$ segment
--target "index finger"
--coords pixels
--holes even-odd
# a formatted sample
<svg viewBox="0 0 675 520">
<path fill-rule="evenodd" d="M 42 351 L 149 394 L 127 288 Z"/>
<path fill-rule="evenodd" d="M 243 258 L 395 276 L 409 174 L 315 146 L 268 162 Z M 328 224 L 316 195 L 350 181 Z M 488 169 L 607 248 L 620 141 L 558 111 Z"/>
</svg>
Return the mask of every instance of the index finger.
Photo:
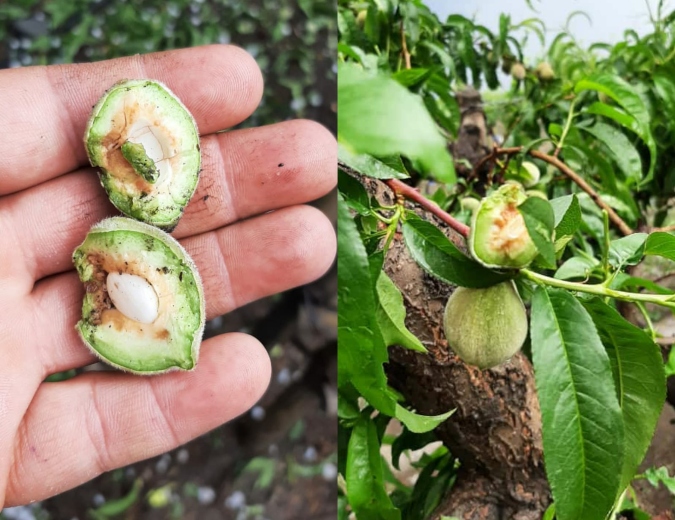
<svg viewBox="0 0 675 520">
<path fill-rule="evenodd" d="M 70 171 L 88 161 L 82 139 L 92 107 L 107 89 L 121 79 L 149 78 L 163 82 L 178 96 L 195 118 L 199 131 L 203 135 L 235 125 L 249 116 L 257 106 L 262 94 L 262 75 L 254 59 L 242 49 L 232 46 L 212 45 L 123 58 L 95 63 L 31 67 L 0 72 L 0 128 L 5 129 L 0 144 L 0 195 L 24 189 Z"/>
</svg>

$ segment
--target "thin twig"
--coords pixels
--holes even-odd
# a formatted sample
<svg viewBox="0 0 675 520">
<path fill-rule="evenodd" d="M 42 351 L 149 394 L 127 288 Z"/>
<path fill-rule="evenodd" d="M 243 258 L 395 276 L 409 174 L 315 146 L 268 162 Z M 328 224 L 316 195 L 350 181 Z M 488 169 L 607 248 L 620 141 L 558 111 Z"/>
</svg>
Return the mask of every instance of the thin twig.
<svg viewBox="0 0 675 520">
<path fill-rule="evenodd" d="M 401 43 L 402 47 L 402 53 L 404 60 L 406 69 L 411 69 L 411 56 L 408 50 L 405 35 L 403 19 L 400 24 Z"/>
<path fill-rule="evenodd" d="M 389 179 L 384 181 L 394 192 L 397 196 L 400 195 L 416 203 L 421 207 L 436 216 L 457 232 L 463 236 L 468 237 L 470 230 L 468 226 L 459 221 L 443 210 L 434 202 L 426 198 L 415 189 L 396 179 Z"/>
<path fill-rule="evenodd" d="M 530 149 L 526 152 L 533 157 L 537 158 L 554 166 L 580 187 L 585 192 L 589 195 L 596 205 L 602 209 L 606 210 L 612 223 L 619 229 L 622 234 L 626 236 L 634 232 L 625 222 L 607 203 L 603 201 L 598 193 L 578 174 L 558 158 L 534 149 Z M 495 147 L 491 153 L 481 159 L 476 165 L 473 171 L 478 171 L 483 165 L 489 161 L 494 161 L 496 156 L 501 155 L 514 155 L 522 152 L 524 148 L 520 147 L 499 148 Z"/>
<path fill-rule="evenodd" d="M 650 232 L 670 232 L 675 231 L 675 225 L 668 225 L 670 226 L 660 227 L 656 227 L 651 229 Z"/>
</svg>

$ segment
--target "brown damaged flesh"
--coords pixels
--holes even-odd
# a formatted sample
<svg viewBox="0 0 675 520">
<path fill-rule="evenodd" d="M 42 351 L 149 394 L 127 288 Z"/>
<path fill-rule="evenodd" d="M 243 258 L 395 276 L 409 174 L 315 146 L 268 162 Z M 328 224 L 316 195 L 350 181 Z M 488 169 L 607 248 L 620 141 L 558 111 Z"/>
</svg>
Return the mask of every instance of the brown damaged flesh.
<svg viewBox="0 0 675 520">
<path fill-rule="evenodd" d="M 167 327 L 170 317 L 170 313 L 167 305 L 161 295 L 171 295 L 163 276 L 169 273 L 170 269 L 166 267 L 154 269 L 121 255 L 114 255 L 98 253 L 88 253 L 87 260 L 94 268 L 92 279 L 84 283 L 85 289 L 88 294 L 93 295 L 94 308 L 87 321 L 96 326 L 111 327 L 120 332 L 137 336 L 148 336 L 148 340 L 167 340 L 171 337 Z M 108 294 L 106 285 L 107 275 L 111 272 L 133 274 L 145 278 L 158 292 L 159 302 L 158 317 L 152 324 L 144 324 L 128 318 L 115 308 Z"/>
<path fill-rule="evenodd" d="M 504 208 L 494 220 L 490 232 L 490 245 L 492 249 L 500 251 L 509 257 L 511 257 L 522 250 L 530 239 L 522 215 L 518 210 L 516 206 L 509 204 Z M 514 229 L 518 232 L 516 237 L 509 236 Z"/>
<path fill-rule="evenodd" d="M 102 145 L 106 151 L 102 156 L 103 163 L 99 165 L 106 170 L 110 176 L 114 178 L 119 189 L 133 195 L 140 192 L 148 194 L 154 193 L 161 188 L 148 182 L 135 171 L 131 165 L 124 157 L 121 151 L 121 145 L 129 139 L 129 131 L 137 120 L 141 118 L 148 120 L 150 127 L 162 127 L 162 116 L 156 113 L 155 105 L 141 104 L 129 96 L 125 99 L 123 111 L 116 113 L 112 121 L 112 128 L 102 141 Z M 167 159 L 170 163 L 172 171 L 176 171 L 180 166 L 180 152 Z M 175 150 L 180 148 L 180 141 L 170 134 L 171 148 Z M 132 186 L 138 191 L 134 192 L 128 188 Z"/>
</svg>

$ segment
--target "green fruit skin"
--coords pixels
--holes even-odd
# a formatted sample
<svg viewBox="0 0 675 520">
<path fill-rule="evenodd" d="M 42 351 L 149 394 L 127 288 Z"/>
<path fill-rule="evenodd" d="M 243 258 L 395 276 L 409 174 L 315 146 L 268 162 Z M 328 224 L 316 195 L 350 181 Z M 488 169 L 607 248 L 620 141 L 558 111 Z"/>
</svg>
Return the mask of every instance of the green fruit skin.
<svg viewBox="0 0 675 520">
<path fill-rule="evenodd" d="M 506 268 L 517 269 L 527 266 L 539 253 L 528 233 L 521 215 L 517 210 L 517 206 L 526 200 L 527 196 L 519 184 L 510 182 L 501 186 L 498 190 L 482 200 L 478 209 L 474 211 L 469 239 L 469 250 L 473 258 L 486 267 L 496 269 Z"/>
<path fill-rule="evenodd" d="M 525 175 L 523 181 L 523 185 L 527 188 L 534 186 L 539 182 L 540 178 L 540 171 L 538 167 L 533 163 L 528 161 L 524 161 L 521 166 L 525 171 Z"/>
<path fill-rule="evenodd" d="M 479 206 L 481 202 L 477 199 L 470 197 L 465 197 L 460 200 L 460 204 L 461 208 L 467 210 L 471 211 L 475 211 Z"/>
<path fill-rule="evenodd" d="M 513 281 L 509 280 L 488 288 L 476 289 L 459 287 L 452 293 L 446 305 L 444 316 L 444 330 L 450 348 L 466 363 L 483 369 L 492 368 L 505 362 L 520 350 L 526 339 L 528 330 L 528 322 L 525 308 Z"/>
</svg>

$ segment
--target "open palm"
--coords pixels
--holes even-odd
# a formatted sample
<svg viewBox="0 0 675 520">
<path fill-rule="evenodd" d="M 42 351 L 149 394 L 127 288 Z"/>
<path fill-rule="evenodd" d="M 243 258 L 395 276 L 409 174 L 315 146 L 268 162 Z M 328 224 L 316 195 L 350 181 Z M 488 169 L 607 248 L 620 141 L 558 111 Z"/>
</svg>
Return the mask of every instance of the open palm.
<svg viewBox="0 0 675 520">
<path fill-rule="evenodd" d="M 42 383 L 47 375 L 93 363 L 94 358 L 78 337 L 74 327 L 80 316 L 83 290 L 71 262 L 71 254 L 93 224 L 116 212 L 108 200 L 93 168 L 88 167 L 82 137 L 91 108 L 105 90 L 120 79 L 149 78 L 165 82 L 195 116 L 201 135 L 202 171 L 199 187 L 174 234 L 196 262 L 204 283 L 208 318 L 230 311 L 245 303 L 319 278 L 334 260 L 335 240 L 331 223 L 318 211 L 302 204 L 329 192 L 336 180 L 336 144 L 330 132 L 310 121 L 290 121 L 265 127 L 216 133 L 244 120 L 253 112 L 262 94 L 262 77 L 253 59 L 235 46 L 209 46 L 88 64 L 18 69 L 0 72 L 0 259 L 0 508 L 40 500 L 80 484 L 106 471 L 171 449 L 246 411 L 264 392 L 271 372 L 266 352 L 257 340 L 244 334 L 227 334 L 204 341 L 199 366 L 193 371 L 146 378 L 114 372 L 87 373 L 61 383 Z"/>
</svg>

